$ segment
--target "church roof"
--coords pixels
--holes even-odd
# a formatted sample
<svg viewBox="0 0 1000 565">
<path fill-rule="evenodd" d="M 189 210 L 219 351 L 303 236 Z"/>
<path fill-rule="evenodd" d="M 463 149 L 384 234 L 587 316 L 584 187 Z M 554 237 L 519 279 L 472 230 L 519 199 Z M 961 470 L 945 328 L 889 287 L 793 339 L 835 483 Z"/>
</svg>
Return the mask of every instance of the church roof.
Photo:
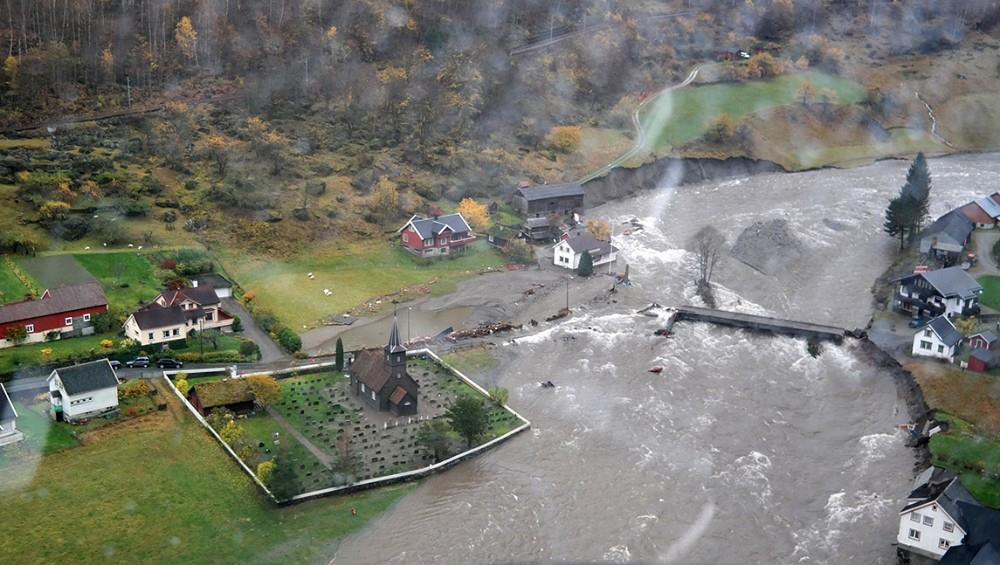
<svg viewBox="0 0 1000 565">
<path fill-rule="evenodd" d="M 406 350 L 405 346 L 403 346 L 400 336 L 396 318 L 394 316 L 392 328 L 390 334 L 389 341 L 386 348 L 389 353 L 394 353 L 405 352 Z"/>
<path fill-rule="evenodd" d="M 350 368 L 351 374 L 359 381 L 378 394 L 380 394 L 386 383 L 390 380 L 391 372 L 384 361 L 382 352 L 375 349 L 366 349 L 358 352 Z"/>
</svg>

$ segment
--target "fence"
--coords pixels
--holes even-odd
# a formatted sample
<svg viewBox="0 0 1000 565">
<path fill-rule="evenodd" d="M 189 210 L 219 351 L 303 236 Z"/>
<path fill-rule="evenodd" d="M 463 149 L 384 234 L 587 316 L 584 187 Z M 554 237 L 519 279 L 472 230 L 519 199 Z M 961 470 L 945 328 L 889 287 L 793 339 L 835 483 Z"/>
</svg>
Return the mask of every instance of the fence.
<svg viewBox="0 0 1000 565">
<path fill-rule="evenodd" d="M 465 460 L 496 447 L 516 435 L 530 428 L 531 422 L 505 404 L 503 408 L 516 417 L 522 424 L 509 432 L 488 442 L 439 462 L 419 469 L 365 480 L 348 485 L 326 488 L 299 494 L 288 499 L 279 501 L 248 466 L 240 459 L 232 449 L 194 408 L 173 384 L 168 375 L 184 372 L 188 374 L 232 371 L 229 367 L 213 369 L 204 369 L 188 371 L 163 371 L 164 378 L 168 385 L 197 419 L 266 493 L 278 504 L 293 504 L 316 498 L 340 494 L 345 494 L 422 478 L 447 469 Z M 479 393 L 489 398 L 489 392 L 436 355 L 433 351 L 425 348 L 407 352 L 408 357 L 426 355 L 432 359 Z M 312 364 L 271 371 L 263 371 L 251 373 L 257 375 L 271 375 L 277 378 L 291 373 L 302 374 L 335 366 L 335 362 L 321 362 Z M 251 374 L 234 376 L 234 378 L 242 378 Z"/>
</svg>

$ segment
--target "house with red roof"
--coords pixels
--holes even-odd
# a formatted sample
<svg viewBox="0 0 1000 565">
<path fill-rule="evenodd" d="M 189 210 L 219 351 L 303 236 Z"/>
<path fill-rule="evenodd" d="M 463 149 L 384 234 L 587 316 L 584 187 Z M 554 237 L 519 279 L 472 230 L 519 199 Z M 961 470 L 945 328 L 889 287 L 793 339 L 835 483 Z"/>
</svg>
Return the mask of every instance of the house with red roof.
<svg viewBox="0 0 1000 565">
<path fill-rule="evenodd" d="M 193 330 L 219 329 L 233 325 L 233 317 L 222 309 L 220 299 L 212 286 L 198 286 L 198 287 L 167 291 L 160 294 L 147 306 L 130 315 L 123 325 L 125 335 L 143 345 L 166 343 L 183 339 Z"/>
<path fill-rule="evenodd" d="M 93 334 L 92 315 L 108 311 L 107 298 L 100 284 L 96 282 L 83 284 L 67 286 L 46 290 L 38 299 L 26 300 L 0 306 L 0 349 L 18 344 L 13 340 L 7 339 L 8 332 L 23 329 L 26 336 L 22 343 L 33 343 L 82 335 Z"/>
</svg>

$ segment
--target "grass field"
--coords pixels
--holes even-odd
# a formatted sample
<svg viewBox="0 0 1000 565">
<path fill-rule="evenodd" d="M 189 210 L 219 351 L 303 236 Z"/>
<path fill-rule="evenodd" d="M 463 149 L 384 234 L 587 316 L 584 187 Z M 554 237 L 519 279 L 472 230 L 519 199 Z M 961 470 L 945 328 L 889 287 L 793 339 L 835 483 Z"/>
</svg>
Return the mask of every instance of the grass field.
<svg viewBox="0 0 1000 565">
<path fill-rule="evenodd" d="M 17 424 L 17 429 L 24 433 L 25 437 L 23 441 L 28 451 L 35 453 L 48 453 L 76 446 L 79 442 L 71 432 L 71 427 L 67 424 L 53 422 L 44 409 L 48 404 L 35 404 L 29 405 L 22 402 L 15 402 L 15 407 L 18 413 Z M 0 462 L 4 462 L 1 457 Z"/>
<path fill-rule="evenodd" d="M 0 374 L 4 374 L 21 367 L 28 367 L 43 363 L 41 349 L 52 348 L 51 361 L 55 362 L 87 354 L 92 350 L 100 350 L 100 341 L 111 338 L 117 345 L 119 338 L 114 331 L 109 333 L 78 337 L 53 341 L 23 345 L 15 347 L 0 349 Z"/>
<path fill-rule="evenodd" d="M 0 486 L 7 526 L 20 533 L 0 544 L 0 563 L 39 563 L 60 561 L 68 555 L 84 563 L 114 561 L 170 563 L 326 562 L 333 556 L 338 540 L 364 526 L 414 487 L 408 484 L 353 495 L 323 499 L 286 508 L 276 508 L 259 494 L 255 485 L 192 418 L 171 399 L 171 409 L 99 431 L 86 438 L 85 445 L 51 454 L 38 461 L 23 461 L 0 466 Z"/>
<path fill-rule="evenodd" d="M 987 436 L 978 433 L 971 424 L 954 416 L 939 412 L 937 417 L 948 422 L 950 426 L 948 431 L 934 435 L 930 441 L 930 448 L 933 464 L 954 470 L 962 475 L 962 483 L 982 504 L 1000 509 L 1000 479 L 992 477 L 1000 477 L 1000 438 Z"/>
<path fill-rule="evenodd" d="M 799 87 L 806 81 L 810 81 L 818 94 L 828 88 L 836 93 L 840 104 L 854 103 L 863 99 L 865 90 L 857 83 L 815 71 L 785 75 L 770 80 L 693 86 L 682 88 L 659 98 L 642 113 L 641 120 L 648 133 L 646 150 L 660 153 L 700 137 L 717 116 L 725 112 L 736 120 L 752 113 L 768 108 L 790 104 L 797 100 Z"/>
<path fill-rule="evenodd" d="M 980 297 L 980 304 L 996 310 L 1000 310 L 1000 277 L 985 275 L 977 278 L 977 282 L 983 287 L 983 291 Z"/>
<path fill-rule="evenodd" d="M 135 310 L 137 306 L 149 301 L 159 293 L 161 285 L 155 274 L 154 268 L 144 256 L 132 251 L 118 252 L 76 254 L 72 256 L 103 285 L 111 307 L 127 312 Z"/>
<path fill-rule="evenodd" d="M 0 304 L 3 304 L 22 300 L 29 290 L 6 264 L 3 260 L 0 260 Z"/>
<path fill-rule="evenodd" d="M 482 241 L 478 241 L 468 253 L 453 259 L 440 259 L 427 266 L 419 265 L 417 260 L 393 242 L 381 241 L 369 241 L 338 247 L 327 245 L 304 251 L 301 255 L 286 261 L 249 257 L 243 254 L 219 253 L 227 272 L 236 278 L 244 289 L 255 293 L 258 304 L 274 312 L 285 324 L 298 331 L 305 325 L 314 325 L 322 318 L 349 310 L 373 298 L 409 289 L 400 299 L 417 296 L 422 289 L 413 288 L 428 284 L 432 294 L 439 295 L 454 291 L 457 281 L 473 276 L 486 267 L 501 267 L 504 263 L 502 256 Z M 333 296 L 325 296 L 322 291 L 327 288 L 333 292 Z M 311 272 L 316 275 L 312 281 L 306 275 Z M 387 299 L 380 307 L 386 308 L 390 305 Z"/>
<path fill-rule="evenodd" d="M 96 279 L 71 256 L 67 255 L 40 255 L 36 257 L 17 257 L 15 261 L 22 271 L 35 279 L 43 289 L 91 282 Z"/>
<path fill-rule="evenodd" d="M 488 351 L 484 349 L 470 349 L 447 354 L 442 357 L 443 361 L 449 364 L 461 372 L 467 374 L 474 374 L 486 371 L 494 367 L 497 363 L 496 358 Z"/>
</svg>

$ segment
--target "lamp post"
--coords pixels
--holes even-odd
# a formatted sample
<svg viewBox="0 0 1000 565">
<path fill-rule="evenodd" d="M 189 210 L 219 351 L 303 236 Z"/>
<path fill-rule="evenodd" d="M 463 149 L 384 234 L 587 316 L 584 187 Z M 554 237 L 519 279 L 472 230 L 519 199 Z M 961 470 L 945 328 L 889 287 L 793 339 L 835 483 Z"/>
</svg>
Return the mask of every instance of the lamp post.
<svg viewBox="0 0 1000 565">
<path fill-rule="evenodd" d="M 200 350 L 200 354 L 203 358 L 204 353 L 203 334 L 203 323 L 204 319 L 203 316 L 199 318 L 199 336 Z"/>
<path fill-rule="evenodd" d="M 409 345 L 411 338 L 411 328 L 410 321 L 412 309 L 411 305 L 407 310 L 407 345 Z"/>
</svg>

